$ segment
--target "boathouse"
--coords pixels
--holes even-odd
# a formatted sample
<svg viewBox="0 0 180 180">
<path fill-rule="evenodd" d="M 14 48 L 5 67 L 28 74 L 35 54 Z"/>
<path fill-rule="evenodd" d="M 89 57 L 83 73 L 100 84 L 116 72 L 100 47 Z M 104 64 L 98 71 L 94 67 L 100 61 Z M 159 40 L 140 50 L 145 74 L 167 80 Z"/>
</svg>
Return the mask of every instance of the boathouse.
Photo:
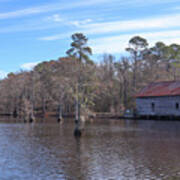
<svg viewBox="0 0 180 180">
<path fill-rule="evenodd" d="M 147 86 L 140 91 L 140 92 L 136 94 L 136 112 L 139 117 L 146 117 L 150 118 L 155 117 L 180 117 L 180 81 L 170 81 L 166 82 L 160 82 L 152 83 Z"/>
</svg>

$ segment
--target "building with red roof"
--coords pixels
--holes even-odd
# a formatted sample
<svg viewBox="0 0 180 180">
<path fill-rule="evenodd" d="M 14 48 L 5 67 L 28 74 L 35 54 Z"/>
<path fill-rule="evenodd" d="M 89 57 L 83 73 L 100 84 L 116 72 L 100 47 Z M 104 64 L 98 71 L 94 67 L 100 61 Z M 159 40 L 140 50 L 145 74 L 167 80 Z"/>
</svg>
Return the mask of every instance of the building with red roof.
<svg viewBox="0 0 180 180">
<path fill-rule="evenodd" d="M 137 114 L 141 116 L 176 116 L 180 117 L 180 81 L 168 81 L 164 82 L 158 82 L 152 83 L 148 85 L 139 92 L 136 95 L 136 104 Z"/>
</svg>

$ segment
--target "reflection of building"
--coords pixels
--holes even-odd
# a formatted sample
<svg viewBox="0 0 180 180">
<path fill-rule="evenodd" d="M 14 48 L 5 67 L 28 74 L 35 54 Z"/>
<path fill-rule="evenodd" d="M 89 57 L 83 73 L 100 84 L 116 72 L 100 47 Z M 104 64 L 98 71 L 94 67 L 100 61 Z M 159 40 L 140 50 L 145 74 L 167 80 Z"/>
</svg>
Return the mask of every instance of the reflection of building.
<svg viewBox="0 0 180 180">
<path fill-rule="evenodd" d="M 136 95 L 136 104 L 137 114 L 140 116 L 173 116 L 180 117 L 180 81 L 169 81 L 167 82 L 162 82 L 152 83 L 147 86 L 143 89 L 137 94 Z"/>
</svg>

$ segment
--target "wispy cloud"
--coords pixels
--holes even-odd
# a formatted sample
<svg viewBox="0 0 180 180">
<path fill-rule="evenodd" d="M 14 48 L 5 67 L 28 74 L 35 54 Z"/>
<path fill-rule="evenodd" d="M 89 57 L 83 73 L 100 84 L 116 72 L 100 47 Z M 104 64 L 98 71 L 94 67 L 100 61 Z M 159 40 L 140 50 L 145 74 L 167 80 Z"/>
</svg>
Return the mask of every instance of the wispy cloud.
<svg viewBox="0 0 180 180">
<path fill-rule="evenodd" d="M 8 73 L 2 70 L 0 70 L 0 79 L 2 79 L 6 77 Z"/>
<path fill-rule="evenodd" d="M 80 28 L 80 27 L 88 24 L 91 22 L 93 22 L 93 20 L 89 18 L 88 19 L 76 20 L 69 20 L 65 17 L 60 14 L 52 14 L 54 15 L 47 16 L 40 18 L 32 19 L 24 21 L 23 22 L 23 23 L 11 25 L 5 27 L 1 27 L 0 29 L 0 33 L 5 33 L 29 31 L 40 30 L 51 29 L 55 28 L 64 27 L 65 26 L 69 28 L 69 27 L 74 28 Z"/>
<path fill-rule="evenodd" d="M 43 12 L 45 12 L 45 9 L 48 8 L 44 6 L 44 7 L 28 8 L 20 10 L 9 12 L 4 13 L 0 13 L 0 19 L 4 19 L 13 18 L 29 15 L 36 14 Z"/>
<path fill-rule="evenodd" d="M 23 64 L 22 64 L 20 68 L 24 70 L 27 70 L 28 71 L 34 68 L 39 62 L 31 62 Z"/>
<path fill-rule="evenodd" d="M 90 19 L 86 19 L 79 21 L 81 20 L 77 21 L 79 20 L 75 21 L 72 21 L 68 24 L 71 24 L 79 28 L 80 27 L 88 24 L 92 22 L 93 22 L 93 20 L 89 18 Z"/>
<path fill-rule="evenodd" d="M 71 34 L 76 33 L 74 32 L 76 31 L 72 32 L 63 33 L 55 35 L 42 37 L 38 38 L 38 40 L 47 41 L 52 41 L 56 40 L 63 39 L 70 37 L 70 35 L 73 35 Z"/>
<path fill-rule="evenodd" d="M 162 41 L 168 45 L 173 43 L 177 43 L 180 44 L 180 30 L 173 30 L 171 31 L 161 31 L 155 32 L 137 33 L 133 33 L 122 35 L 114 36 L 110 36 L 102 38 L 97 38 L 90 40 L 90 46 L 92 47 L 93 51 L 94 54 L 105 53 L 120 53 L 124 52 L 126 47 L 128 47 L 128 42 L 130 39 L 131 38 L 137 35 L 139 35 L 147 39 L 150 45 L 151 46 L 155 44 L 156 42 L 161 41 Z"/>
<path fill-rule="evenodd" d="M 14 1 L 12 0 L 0 0 L 0 3 L 9 2 L 10 1 Z"/>
<path fill-rule="evenodd" d="M 66 3 L 60 3 L 50 4 L 34 7 L 30 8 L 26 8 L 14 11 L 2 13 L 0 13 L 0 19 L 4 19 L 13 18 L 21 17 L 29 15 L 38 14 L 42 13 L 51 12 L 59 10 L 70 9 L 86 6 L 91 6 L 89 5 L 97 4 L 101 3 L 108 2 L 108 0 L 96 0 L 86 1 L 80 0 L 82 1 L 77 1 L 73 3 L 72 2 L 68 4 Z"/>
<path fill-rule="evenodd" d="M 80 27 L 84 25 L 86 25 L 92 22 L 93 22 L 93 20 L 89 18 L 81 20 L 74 20 L 70 21 L 72 20 L 66 20 L 68 19 L 64 18 L 59 14 L 53 14 L 53 15 L 46 17 L 45 20 L 53 22 L 58 22 L 56 23 L 61 22 L 62 24 L 62 22 L 67 25 L 72 25 L 79 28 Z"/>
<path fill-rule="evenodd" d="M 132 33 L 128 33 L 121 35 L 113 35 L 115 36 L 109 35 L 110 36 L 107 35 L 103 37 L 99 38 L 94 38 L 89 40 L 89 45 L 92 47 L 93 51 L 94 54 L 107 53 L 120 53 L 124 52 L 126 47 L 128 46 L 128 42 L 130 39 L 131 38 L 137 35 L 139 35 L 145 38 L 149 41 L 150 46 L 151 46 L 158 41 L 162 41 L 167 44 L 177 43 L 180 44 L 180 30 L 169 30 L 165 31 L 147 32 Z M 53 40 L 70 37 L 70 35 L 73 33 L 65 33 L 67 34 L 62 34 L 55 36 L 47 37 L 43 37 L 45 38 L 40 40 Z"/>
<path fill-rule="evenodd" d="M 53 14 L 55 15 L 50 16 L 49 15 L 46 19 L 50 21 L 57 22 L 61 22 L 65 20 L 58 14 Z"/>
<path fill-rule="evenodd" d="M 172 15 L 167 15 L 150 18 L 139 19 L 123 21 L 101 22 L 103 23 L 91 23 L 91 21 L 87 22 L 89 23 L 83 24 L 77 23 L 77 25 L 78 29 L 75 31 L 81 32 L 87 35 L 101 34 L 114 33 L 120 33 L 124 32 L 127 33 L 127 31 L 137 31 L 163 29 L 168 29 L 173 28 L 180 27 L 180 23 L 179 18 L 180 20 L 180 14 L 170 14 Z M 42 37 L 38 39 L 43 40 L 49 41 L 56 40 L 60 39 L 65 38 L 72 32 L 68 32 L 70 33 L 51 35 L 53 36 Z"/>
<path fill-rule="evenodd" d="M 173 14 L 169 15 L 166 15 L 157 17 L 140 19 L 134 20 L 121 21 L 109 22 L 92 24 L 86 25 L 82 27 L 87 34 L 94 34 L 105 33 L 120 32 L 136 30 L 142 30 L 162 28 L 168 28 L 179 27 L 180 25 L 180 20 L 179 22 L 180 16 L 180 14 Z"/>
<path fill-rule="evenodd" d="M 120 32 L 128 30 L 144 29 L 153 28 L 158 28 L 176 27 L 180 26 L 179 17 L 180 19 L 180 14 L 170 15 L 153 18 L 140 19 L 121 21 L 115 21 L 98 23 L 94 23 L 91 18 L 88 17 L 83 20 L 83 19 L 72 20 L 67 18 L 63 18 L 60 13 L 56 12 L 52 15 L 45 18 L 50 21 L 48 23 L 44 22 L 39 18 L 37 23 L 36 20 L 30 22 L 26 22 L 22 24 L 17 24 L 5 27 L 1 27 L 0 33 L 5 33 L 23 31 L 40 30 L 58 27 L 64 25 L 71 25 L 78 29 L 77 30 L 85 33 L 86 34 L 97 34 L 113 32 Z M 62 10 L 77 8 L 81 8 L 85 6 L 88 6 L 100 4 L 106 5 L 110 3 L 115 5 L 115 6 L 120 8 L 124 6 L 129 8 L 129 5 L 140 6 L 138 5 L 144 6 L 149 4 L 175 2 L 178 0 L 163 0 L 165 1 L 157 0 L 146 0 L 146 4 L 144 0 L 126 0 L 128 1 L 120 0 L 111 0 L 111 2 L 107 0 L 94 0 L 88 1 L 80 0 L 78 1 L 72 2 L 68 4 L 66 3 L 55 3 L 39 6 L 28 8 L 18 10 L 10 12 L 0 13 L 0 19 L 4 19 L 22 17 L 29 15 L 37 14 Z M 58 34 L 52 36 L 40 38 L 40 39 L 45 40 L 52 40 L 58 39 L 62 37 L 62 36 Z M 73 13 L 70 13 L 71 17 Z M 59 23 L 62 22 L 62 24 Z"/>
<path fill-rule="evenodd" d="M 180 6 L 175 6 L 170 9 L 172 10 L 180 10 Z"/>
<path fill-rule="evenodd" d="M 0 13 L 0 19 L 4 19 L 21 17 L 29 15 L 38 14 L 43 13 L 56 11 L 61 10 L 71 9 L 81 7 L 90 6 L 98 4 L 103 4 L 108 3 L 110 4 L 115 3 L 116 7 L 118 4 L 119 8 L 127 7 L 128 9 L 129 5 L 136 6 L 146 6 L 154 4 L 162 4 L 171 2 L 171 3 L 175 2 L 179 2 L 179 0 L 145 0 L 147 1 L 141 0 L 126 0 L 128 1 L 120 0 L 110 0 L 112 1 L 106 0 L 93 0 L 89 1 L 79 0 L 79 1 L 68 3 L 62 3 L 46 4 L 44 5 L 27 8 L 17 10 L 8 12 Z M 3 2 L 7 0 L 0 0 L 1 3 L 1 1 Z"/>
</svg>

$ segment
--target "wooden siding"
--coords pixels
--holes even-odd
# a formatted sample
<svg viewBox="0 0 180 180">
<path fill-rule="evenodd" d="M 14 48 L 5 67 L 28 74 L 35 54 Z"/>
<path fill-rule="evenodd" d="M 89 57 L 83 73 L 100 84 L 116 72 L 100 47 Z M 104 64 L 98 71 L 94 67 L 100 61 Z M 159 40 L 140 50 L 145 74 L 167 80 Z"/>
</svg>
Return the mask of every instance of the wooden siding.
<svg viewBox="0 0 180 180">
<path fill-rule="evenodd" d="M 147 115 L 154 116 L 180 116 L 180 96 L 166 96 L 162 97 L 152 97 L 136 98 L 136 104 L 137 114 L 141 116 Z M 153 109 L 153 103 L 154 105 L 154 112 Z"/>
</svg>

